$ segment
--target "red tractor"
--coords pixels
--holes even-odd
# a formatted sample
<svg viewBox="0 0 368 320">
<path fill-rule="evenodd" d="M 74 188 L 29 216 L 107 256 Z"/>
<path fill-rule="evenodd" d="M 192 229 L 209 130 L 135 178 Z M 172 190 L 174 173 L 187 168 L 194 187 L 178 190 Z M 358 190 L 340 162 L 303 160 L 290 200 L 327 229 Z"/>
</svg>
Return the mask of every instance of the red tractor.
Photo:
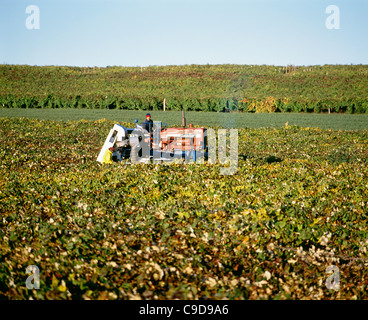
<svg viewBox="0 0 368 320">
<path fill-rule="evenodd" d="M 161 122 L 154 122 L 153 134 L 152 135 L 140 126 L 137 119 L 135 129 L 129 129 L 117 124 L 111 129 L 96 161 L 102 162 L 104 154 L 109 147 L 114 147 L 113 157 L 113 161 L 119 161 L 129 158 L 134 162 L 149 162 L 150 160 L 171 161 L 176 158 L 183 158 L 187 159 L 191 158 L 193 161 L 197 161 L 197 158 L 202 157 L 207 158 L 208 154 L 207 137 L 207 128 L 194 128 L 191 123 L 187 129 L 184 113 L 183 111 L 182 124 L 182 128 L 161 128 Z"/>
</svg>

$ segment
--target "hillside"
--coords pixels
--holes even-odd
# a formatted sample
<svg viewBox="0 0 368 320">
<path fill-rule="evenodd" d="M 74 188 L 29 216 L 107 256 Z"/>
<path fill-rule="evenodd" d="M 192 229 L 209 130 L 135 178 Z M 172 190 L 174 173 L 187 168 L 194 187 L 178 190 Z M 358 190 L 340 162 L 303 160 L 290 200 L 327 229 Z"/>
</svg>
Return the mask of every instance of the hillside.
<svg viewBox="0 0 368 320">
<path fill-rule="evenodd" d="M 0 65 L 0 106 L 5 107 L 38 108 L 58 108 L 62 107 L 81 108 L 98 108 L 142 110 L 162 110 L 164 98 L 167 110 L 173 110 L 214 111 L 233 110 L 259 112 L 288 111 L 318 112 L 322 111 L 360 113 L 368 112 L 368 65 L 336 65 L 288 67 L 276 66 L 228 65 L 203 65 L 89 68 L 53 66 Z"/>
</svg>

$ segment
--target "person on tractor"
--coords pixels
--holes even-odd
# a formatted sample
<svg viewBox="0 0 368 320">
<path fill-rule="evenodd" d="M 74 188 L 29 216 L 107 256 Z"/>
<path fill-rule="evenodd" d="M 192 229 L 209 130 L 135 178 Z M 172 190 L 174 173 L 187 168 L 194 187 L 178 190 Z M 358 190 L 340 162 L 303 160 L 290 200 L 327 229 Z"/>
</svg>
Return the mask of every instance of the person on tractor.
<svg viewBox="0 0 368 320">
<path fill-rule="evenodd" d="M 142 124 L 142 128 L 149 132 L 152 138 L 153 128 L 153 121 L 151 120 L 151 116 L 148 112 L 146 115 L 146 119 Z"/>
<path fill-rule="evenodd" d="M 153 121 L 151 120 L 151 116 L 148 112 L 146 115 L 146 119 L 142 124 L 142 128 L 145 130 L 149 133 L 149 138 L 145 139 L 144 138 L 144 143 L 146 143 L 149 145 L 150 155 L 152 155 L 152 151 L 153 135 Z"/>
</svg>

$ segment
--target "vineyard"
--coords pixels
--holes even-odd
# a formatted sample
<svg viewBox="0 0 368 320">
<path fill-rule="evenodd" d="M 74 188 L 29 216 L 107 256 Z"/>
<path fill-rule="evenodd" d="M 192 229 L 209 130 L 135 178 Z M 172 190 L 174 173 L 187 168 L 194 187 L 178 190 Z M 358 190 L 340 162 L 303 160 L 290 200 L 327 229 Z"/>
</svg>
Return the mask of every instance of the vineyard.
<svg viewBox="0 0 368 320">
<path fill-rule="evenodd" d="M 368 65 L 337 65 L 286 67 L 276 66 L 230 65 L 204 65 L 90 68 L 53 66 L 0 65 L 0 106 L 4 108 L 76 108 L 99 109 L 150 110 L 166 110 L 211 111 L 270 112 L 303 112 L 368 113 Z"/>
<path fill-rule="evenodd" d="M 337 299 L 368 299 L 368 278 L 367 271 L 368 229 L 368 130 L 343 131 L 286 125 L 278 128 L 239 128 L 239 162 L 236 174 L 225 176 L 219 174 L 220 164 L 172 163 L 168 165 L 115 163 L 111 165 L 102 165 L 95 161 L 107 133 L 115 122 L 108 120 L 53 121 L 22 118 L 0 118 L 0 238 L 0 299 Z M 87 95 L 100 87 L 87 87 L 87 83 L 106 81 L 106 89 L 117 82 L 107 75 L 125 77 L 120 69 L 104 69 L 105 76 L 94 75 L 96 70 L 50 67 L 44 74 L 55 80 L 43 85 L 41 77 L 37 78 L 31 68 L 21 76 L 26 67 L 2 66 L 2 91 L 7 81 L 12 81 L 13 104 L 26 90 L 32 98 L 43 92 L 63 102 L 65 92 L 80 94 L 80 103 L 97 97 Z M 40 288 L 26 288 L 27 268 L 31 264 L 39 268 Z M 326 271 L 332 264 L 340 270 L 340 287 L 335 290 L 325 286 L 329 275 Z M 157 71 L 125 70 L 131 80 Z M 213 70 L 211 81 L 226 81 Z M 288 74 L 279 74 L 275 67 L 275 77 L 292 77 Z M 351 83 L 364 78 L 357 75 L 350 78 Z M 297 69 L 295 77 L 301 76 L 304 71 Z M 119 122 L 129 128 L 133 123 Z M 228 69 L 224 77 L 231 77 Z M 156 82 L 147 79 L 147 85 Z M 351 89 L 340 94 L 348 95 Z"/>
</svg>

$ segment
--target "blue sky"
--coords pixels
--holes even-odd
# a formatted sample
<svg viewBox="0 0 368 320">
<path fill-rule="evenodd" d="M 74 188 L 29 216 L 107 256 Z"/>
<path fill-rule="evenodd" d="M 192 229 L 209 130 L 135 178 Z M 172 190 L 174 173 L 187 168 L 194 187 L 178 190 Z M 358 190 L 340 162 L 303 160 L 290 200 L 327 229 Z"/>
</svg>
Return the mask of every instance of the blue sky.
<svg viewBox="0 0 368 320">
<path fill-rule="evenodd" d="M 190 0 L 9 0 L 0 0 L 0 63 L 38 65 L 96 66 L 135 66 L 201 64 L 250 64 L 283 65 L 368 64 L 368 1 L 363 0 Z M 325 24 L 330 14 L 325 12 L 328 5 L 336 5 L 340 11 L 340 29 L 328 29 Z M 39 9 L 40 28 L 31 30 L 26 28 L 26 20 L 30 15 L 25 12 L 28 5 L 36 5 Z"/>
</svg>

